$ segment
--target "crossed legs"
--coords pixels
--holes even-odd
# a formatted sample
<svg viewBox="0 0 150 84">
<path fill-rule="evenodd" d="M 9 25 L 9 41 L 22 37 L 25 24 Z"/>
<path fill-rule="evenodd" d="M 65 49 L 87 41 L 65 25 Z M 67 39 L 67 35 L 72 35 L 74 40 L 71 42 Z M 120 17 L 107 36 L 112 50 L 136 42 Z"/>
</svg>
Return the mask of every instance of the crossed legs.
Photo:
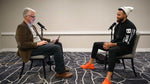
<svg viewBox="0 0 150 84">
<path fill-rule="evenodd" d="M 102 84 L 111 84 L 111 76 L 112 76 L 115 65 L 116 59 L 117 61 L 116 57 L 121 55 L 122 54 L 126 53 L 124 51 L 126 50 L 119 47 L 121 46 L 113 46 L 115 47 L 111 47 L 108 51 L 109 51 L 108 66 L 108 71 L 105 79 Z M 105 42 L 95 42 L 93 46 L 93 47 L 90 60 L 88 61 L 89 62 L 84 65 L 81 65 L 81 68 L 86 69 L 94 69 L 95 68 L 94 64 L 94 60 L 96 57 L 98 50 L 99 49 L 106 51 L 103 47 L 104 43 Z"/>
</svg>

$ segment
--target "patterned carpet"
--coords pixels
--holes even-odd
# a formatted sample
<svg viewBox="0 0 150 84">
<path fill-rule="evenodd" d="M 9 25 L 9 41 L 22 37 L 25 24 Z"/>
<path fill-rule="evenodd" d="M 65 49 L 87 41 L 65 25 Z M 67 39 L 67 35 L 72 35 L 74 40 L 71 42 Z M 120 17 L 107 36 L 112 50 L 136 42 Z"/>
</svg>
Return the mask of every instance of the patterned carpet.
<svg viewBox="0 0 150 84">
<path fill-rule="evenodd" d="M 65 52 L 64 54 L 64 58 L 66 66 L 70 68 L 72 73 L 73 73 L 73 77 L 64 79 L 59 78 L 55 78 L 54 66 L 52 66 L 52 71 L 49 71 L 49 67 L 47 64 L 46 69 L 46 79 L 43 79 L 43 70 L 42 66 L 36 66 L 29 70 L 30 62 L 26 63 L 24 72 L 21 79 L 18 78 L 21 70 L 22 63 L 21 59 L 18 56 L 17 57 L 15 52 L 1 52 L 0 55 L 0 84 L 101 84 L 101 83 L 104 79 L 106 75 L 107 70 L 104 70 L 104 66 L 103 64 L 99 64 L 95 62 L 95 69 L 93 70 L 85 70 L 80 68 L 81 63 L 82 64 L 84 64 L 89 60 L 90 56 L 90 53 L 84 52 Z M 130 60 L 125 60 L 126 67 L 125 71 L 122 64 L 122 63 L 116 65 L 114 72 L 114 74 L 112 80 L 112 84 L 150 84 L 150 52 L 137 52 L 134 61 L 135 65 L 135 69 L 137 73 L 137 77 L 135 77 L 132 71 L 131 67 Z"/>
</svg>

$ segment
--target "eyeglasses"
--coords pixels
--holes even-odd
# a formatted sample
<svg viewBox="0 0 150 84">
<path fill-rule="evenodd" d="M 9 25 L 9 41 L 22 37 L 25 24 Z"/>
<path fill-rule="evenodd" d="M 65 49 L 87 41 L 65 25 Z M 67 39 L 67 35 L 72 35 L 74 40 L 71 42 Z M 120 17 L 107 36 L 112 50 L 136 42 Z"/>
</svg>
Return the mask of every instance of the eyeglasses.
<svg viewBox="0 0 150 84">
<path fill-rule="evenodd" d="M 27 15 L 33 18 L 37 17 L 35 16 Z"/>
</svg>

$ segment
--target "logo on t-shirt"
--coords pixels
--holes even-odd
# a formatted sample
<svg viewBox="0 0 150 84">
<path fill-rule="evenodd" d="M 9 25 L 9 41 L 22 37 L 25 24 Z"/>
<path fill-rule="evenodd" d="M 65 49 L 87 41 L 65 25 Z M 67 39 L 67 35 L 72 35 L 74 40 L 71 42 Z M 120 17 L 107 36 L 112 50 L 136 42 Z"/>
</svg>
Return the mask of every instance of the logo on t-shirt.
<svg viewBox="0 0 150 84">
<path fill-rule="evenodd" d="M 126 31 L 127 34 L 131 33 L 131 28 L 127 28 Z"/>
</svg>

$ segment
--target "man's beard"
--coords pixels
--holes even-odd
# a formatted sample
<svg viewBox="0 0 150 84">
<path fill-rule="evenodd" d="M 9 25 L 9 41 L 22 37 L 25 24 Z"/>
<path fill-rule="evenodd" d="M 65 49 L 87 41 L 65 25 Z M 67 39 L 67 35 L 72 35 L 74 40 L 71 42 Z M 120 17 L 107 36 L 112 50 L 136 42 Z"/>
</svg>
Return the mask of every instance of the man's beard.
<svg viewBox="0 0 150 84">
<path fill-rule="evenodd" d="M 116 21 L 118 22 L 119 22 L 119 23 L 123 21 L 123 17 L 122 19 Z"/>
</svg>

